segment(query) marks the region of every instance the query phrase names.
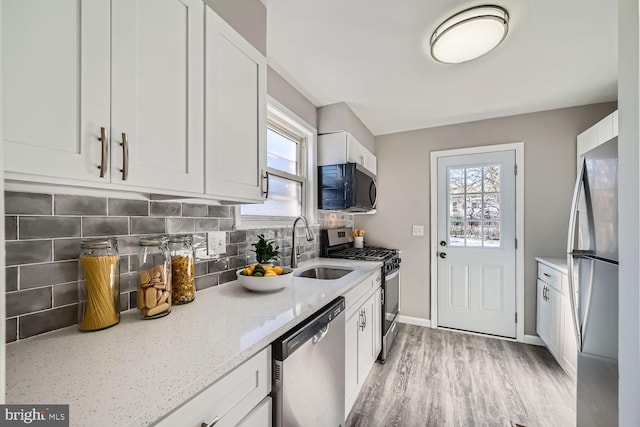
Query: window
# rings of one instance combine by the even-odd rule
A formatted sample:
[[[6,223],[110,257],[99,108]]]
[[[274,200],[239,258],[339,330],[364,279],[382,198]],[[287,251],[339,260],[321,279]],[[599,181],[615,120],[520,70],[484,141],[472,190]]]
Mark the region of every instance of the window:
[[[247,226],[254,225],[262,225],[289,224],[292,219],[300,215],[306,215],[312,222],[314,200],[309,170],[313,171],[314,160],[313,156],[315,139],[315,129],[311,128],[293,114],[281,106],[276,106],[276,101],[270,100],[267,117],[267,165],[268,195],[266,200],[263,204],[241,205],[239,211],[239,222]]]

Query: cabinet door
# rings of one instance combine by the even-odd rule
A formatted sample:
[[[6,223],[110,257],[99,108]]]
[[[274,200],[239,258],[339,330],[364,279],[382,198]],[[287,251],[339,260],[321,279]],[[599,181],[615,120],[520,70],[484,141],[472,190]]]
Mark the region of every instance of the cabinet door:
[[[347,418],[356,397],[356,393],[358,386],[358,339],[360,328],[360,321],[361,317],[358,310],[346,321],[345,340],[345,419]]]
[[[272,402],[271,397],[266,397],[263,401],[258,404],[253,410],[237,424],[237,427],[271,427],[272,423]]]
[[[212,10],[207,7],[206,14],[205,94],[205,109],[206,113],[205,126],[205,160],[206,168],[205,193],[221,197],[229,197],[235,200],[261,202],[263,198],[263,177],[266,170],[266,58],[235,31]]]
[[[110,117],[109,107],[110,49],[110,2],[106,0],[83,2],[79,0],[2,0],[2,63],[4,162],[4,171],[32,175],[31,179],[36,181],[45,177],[54,177],[109,182],[108,162],[103,179],[98,168],[101,163],[101,126],[108,132]]]
[[[562,350],[560,337],[562,325],[562,317],[561,313],[562,309],[562,296],[559,291],[552,287],[547,286],[548,289],[547,294],[548,299],[547,303],[549,306],[549,342],[547,343],[551,351],[558,357],[562,357],[561,350]]]
[[[113,0],[112,5],[112,166],[112,183],[135,186],[199,193],[203,192],[203,41],[204,27],[203,18],[204,6],[201,0]],[[128,177],[122,172],[126,162]],[[121,145],[126,137],[128,147]]]
[[[364,161],[362,157],[361,149],[361,145],[357,139],[351,134],[347,133],[347,162],[363,164]]]
[[[358,373],[359,383],[362,383],[366,378],[378,354],[375,351],[376,345],[374,335],[375,325],[375,316],[374,316],[376,301],[376,297],[374,293],[363,305],[361,308],[363,315],[363,327],[360,328],[358,339]]]
[[[548,288],[545,283],[538,279],[537,284],[537,332],[541,339],[549,346],[550,344],[550,306],[549,301],[545,299],[546,288]]]
[[[561,296],[561,307],[562,327],[561,325],[562,355],[563,363],[570,376],[575,379],[576,378],[577,364],[577,345],[572,316],[569,298],[568,296]]]

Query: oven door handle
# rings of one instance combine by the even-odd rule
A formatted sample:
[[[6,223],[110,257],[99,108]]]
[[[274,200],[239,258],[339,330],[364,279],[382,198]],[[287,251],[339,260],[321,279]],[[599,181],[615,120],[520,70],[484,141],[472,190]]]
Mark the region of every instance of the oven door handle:
[[[399,275],[400,271],[398,270],[396,270],[396,271],[389,275],[385,276],[385,282],[391,280],[395,278]]]

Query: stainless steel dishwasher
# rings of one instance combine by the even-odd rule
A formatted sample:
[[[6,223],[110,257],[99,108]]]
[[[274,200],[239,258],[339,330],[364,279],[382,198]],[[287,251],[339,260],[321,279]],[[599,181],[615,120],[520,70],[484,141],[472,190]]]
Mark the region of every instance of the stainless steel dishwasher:
[[[274,342],[272,346],[274,363],[272,396],[274,407],[274,427],[338,427],[344,425],[345,351],[345,298],[340,297],[311,316],[301,324]]]

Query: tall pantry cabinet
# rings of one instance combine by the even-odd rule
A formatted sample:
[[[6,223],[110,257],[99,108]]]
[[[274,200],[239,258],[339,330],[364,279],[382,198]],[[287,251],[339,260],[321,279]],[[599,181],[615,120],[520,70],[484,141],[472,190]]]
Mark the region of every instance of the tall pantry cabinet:
[[[202,154],[203,148],[203,116],[204,6],[201,0],[54,0],[2,0],[4,146],[5,152],[4,168],[9,179],[72,184],[76,181],[110,184],[114,187],[133,187],[201,193],[204,187]]]

